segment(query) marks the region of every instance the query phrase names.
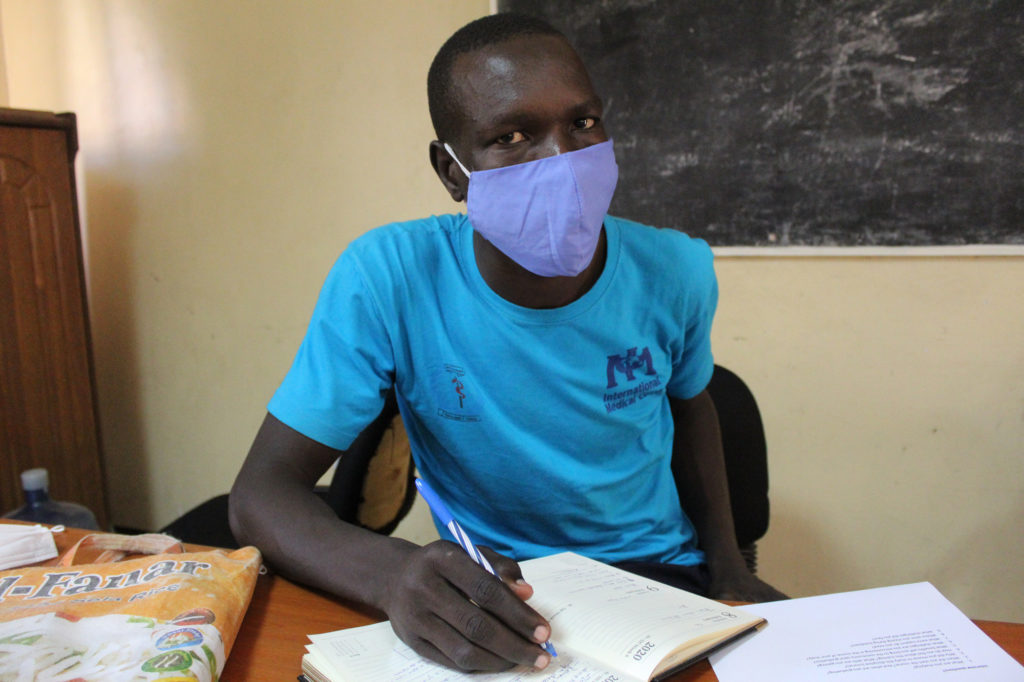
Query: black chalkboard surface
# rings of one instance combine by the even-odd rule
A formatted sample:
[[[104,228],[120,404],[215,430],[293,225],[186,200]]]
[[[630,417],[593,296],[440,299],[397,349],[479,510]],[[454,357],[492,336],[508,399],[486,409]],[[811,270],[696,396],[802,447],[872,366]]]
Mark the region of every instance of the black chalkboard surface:
[[[605,121],[616,142],[621,176],[612,213],[656,225],[681,229],[717,245],[913,245],[1024,244],[1024,0],[500,0],[498,9],[520,11],[545,18],[568,35],[583,57],[606,104]]]

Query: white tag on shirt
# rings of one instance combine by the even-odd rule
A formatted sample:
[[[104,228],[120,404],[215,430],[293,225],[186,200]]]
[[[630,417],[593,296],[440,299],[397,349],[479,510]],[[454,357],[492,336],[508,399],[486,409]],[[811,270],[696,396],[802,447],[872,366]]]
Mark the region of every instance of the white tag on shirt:
[[[53,532],[60,532],[64,530],[64,526],[56,526],[49,528],[39,525],[32,525],[0,524],[0,570],[28,565],[52,558],[58,554],[53,536]]]

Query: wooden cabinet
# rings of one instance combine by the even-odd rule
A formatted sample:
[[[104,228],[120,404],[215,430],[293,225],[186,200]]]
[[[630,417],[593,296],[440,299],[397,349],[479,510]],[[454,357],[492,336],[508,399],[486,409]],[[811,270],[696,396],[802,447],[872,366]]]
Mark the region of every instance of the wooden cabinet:
[[[0,510],[7,511],[22,504],[19,472],[39,465],[49,470],[51,498],[82,503],[93,511],[104,529],[108,522],[97,415],[81,241],[75,188],[74,159],[77,149],[75,115],[0,109]]]

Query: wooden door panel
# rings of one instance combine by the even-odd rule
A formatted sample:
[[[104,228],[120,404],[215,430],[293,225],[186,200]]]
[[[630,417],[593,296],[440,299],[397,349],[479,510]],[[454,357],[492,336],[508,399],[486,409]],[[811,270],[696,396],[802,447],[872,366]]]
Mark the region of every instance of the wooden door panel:
[[[6,510],[21,504],[19,471],[38,465],[49,468],[51,497],[86,504],[106,526],[106,509],[95,402],[88,322],[73,175],[74,135],[73,118],[41,115],[37,125],[25,125],[20,117],[15,125],[0,125],[0,371],[0,463],[0,508]]]

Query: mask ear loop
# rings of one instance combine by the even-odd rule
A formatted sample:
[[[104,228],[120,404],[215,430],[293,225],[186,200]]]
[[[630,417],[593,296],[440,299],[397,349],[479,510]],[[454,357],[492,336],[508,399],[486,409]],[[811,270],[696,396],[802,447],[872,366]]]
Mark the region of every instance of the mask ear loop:
[[[450,155],[467,177],[468,179],[471,175],[471,172],[464,166],[455,153],[449,144],[446,141],[443,145],[445,149]]]

